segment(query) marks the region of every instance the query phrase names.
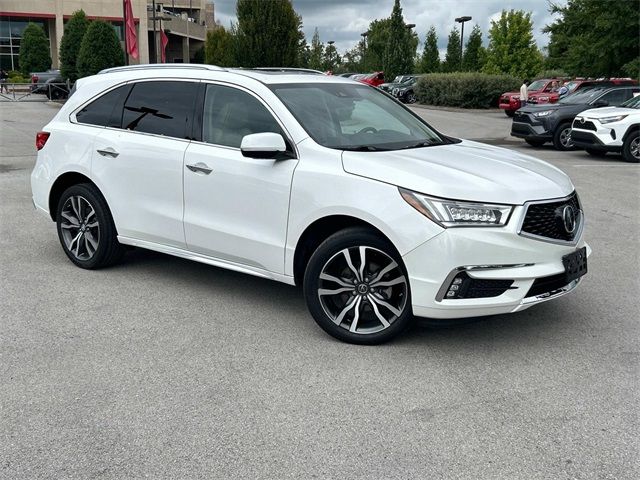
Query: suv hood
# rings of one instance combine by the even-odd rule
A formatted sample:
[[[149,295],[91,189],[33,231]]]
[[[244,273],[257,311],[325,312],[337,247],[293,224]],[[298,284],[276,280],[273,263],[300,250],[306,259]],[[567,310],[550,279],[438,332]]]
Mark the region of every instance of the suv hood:
[[[454,144],[385,152],[360,152],[342,151],[343,169],[348,173],[380,181],[432,196],[453,199],[492,203],[513,204],[522,204],[526,201],[564,197],[572,192],[574,188],[568,176],[554,166],[540,160],[506,149],[470,141],[464,141]]]
[[[640,110],[633,108],[611,107],[604,107],[600,108],[591,109],[581,112],[580,117],[596,118],[595,119],[614,116],[619,115],[628,114],[626,115],[635,114],[640,114]]]

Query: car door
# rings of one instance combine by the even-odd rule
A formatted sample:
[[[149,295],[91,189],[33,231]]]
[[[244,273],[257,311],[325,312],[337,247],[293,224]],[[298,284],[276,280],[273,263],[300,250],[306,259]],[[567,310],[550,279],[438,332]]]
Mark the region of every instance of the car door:
[[[279,273],[283,272],[290,190],[293,173],[297,162],[296,158],[272,159],[257,159],[244,157],[240,150],[242,138],[252,133],[274,132],[286,135],[281,125],[263,101],[249,91],[225,85],[207,84],[205,88],[201,121],[202,125],[201,142],[192,142],[187,149],[184,162],[184,229],[188,250],[235,263]],[[290,150],[292,143],[287,140]]]
[[[119,128],[106,128],[95,138],[92,171],[106,197],[120,236],[181,248],[186,248],[183,226],[183,159],[188,144],[192,118],[199,82],[162,80],[158,81],[142,81],[134,84],[124,103],[118,122]]]

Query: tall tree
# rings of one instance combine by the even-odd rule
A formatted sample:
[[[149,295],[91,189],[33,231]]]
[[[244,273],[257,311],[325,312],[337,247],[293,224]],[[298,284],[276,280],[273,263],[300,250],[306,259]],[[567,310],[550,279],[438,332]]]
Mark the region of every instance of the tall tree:
[[[320,40],[318,29],[316,28],[313,35],[311,45],[309,57],[309,68],[317,70],[322,70],[323,68],[324,50],[325,48],[323,44]]]
[[[628,74],[629,68],[623,68],[627,64],[632,65],[640,56],[640,44],[638,37],[640,30],[640,2],[636,0],[607,1],[603,0],[570,0],[563,6],[554,3],[550,3],[550,12],[560,17],[551,24],[544,27],[543,31],[551,34],[548,49],[548,66],[552,68],[561,68],[571,74],[595,76],[616,76]]]
[[[389,40],[389,29],[390,19],[376,19],[370,23],[366,39],[365,62],[363,66],[363,71],[378,71],[384,69],[384,62],[386,46]]]
[[[385,73],[386,78],[391,79],[400,74],[405,74],[413,72],[414,66],[414,58],[418,41],[414,33],[406,26],[400,4],[400,0],[395,0],[393,9],[388,24],[388,41],[384,53],[383,69]]]
[[[296,14],[298,26],[297,41],[297,57],[296,66],[303,68],[309,68],[309,62],[310,50],[303,29],[303,23],[301,15]]]
[[[438,38],[436,32],[435,27],[431,26],[426,36],[424,48],[419,62],[418,69],[418,73],[432,73],[440,70],[440,62],[438,45]]]
[[[83,38],[77,60],[77,71],[79,78],[98,73],[102,69],[124,65],[124,53],[114,27],[109,23],[99,20],[91,22]]]
[[[225,67],[230,67],[235,65],[233,38],[230,32],[226,30],[223,26],[218,25],[207,32],[205,44],[205,62],[209,64]]]
[[[273,67],[289,67],[297,65],[299,50],[299,18],[293,8],[290,0],[238,0],[236,5],[237,27],[237,43],[238,51],[243,53],[236,59],[241,66],[248,67],[268,66]]]
[[[489,45],[487,49],[486,62],[483,68],[483,72],[495,74],[504,73],[520,78],[529,78],[534,76],[542,69],[543,57],[537,46],[533,37],[533,25],[530,13],[518,10],[502,11],[499,20],[491,22],[491,27],[489,31]]]
[[[74,82],[78,79],[77,66],[77,58],[79,53],[82,40],[86,32],[89,23],[83,10],[79,10],[74,12],[71,18],[66,25],[64,29],[64,34],[60,43],[60,53],[61,73],[64,78]]]
[[[473,28],[467,41],[463,55],[463,70],[468,71],[480,71],[484,57],[482,42],[482,33],[479,26],[475,25]]]
[[[326,46],[324,53],[323,62],[323,69],[321,70],[334,72],[338,68],[341,63],[341,58],[335,46],[331,43]]]
[[[457,28],[455,26],[449,34],[447,48],[444,61],[442,65],[442,71],[447,72],[461,71],[461,63],[460,40],[460,35]]]
[[[49,42],[42,27],[34,23],[29,23],[23,31],[20,47],[19,62],[21,73],[26,77],[32,72],[37,72],[46,70],[51,67],[51,60]]]

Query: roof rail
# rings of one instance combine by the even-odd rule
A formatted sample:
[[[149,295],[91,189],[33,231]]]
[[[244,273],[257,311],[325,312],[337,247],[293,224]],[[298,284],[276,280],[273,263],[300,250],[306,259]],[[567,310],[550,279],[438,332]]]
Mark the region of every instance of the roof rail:
[[[109,68],[99,71],[98,74],[138,70],[168,69],[187,69],[200,70],[221,71],[225,71],[227,70],[219,66],[203,64],[173,63],[160,63],[156,64],[140,64],[124,66]]]

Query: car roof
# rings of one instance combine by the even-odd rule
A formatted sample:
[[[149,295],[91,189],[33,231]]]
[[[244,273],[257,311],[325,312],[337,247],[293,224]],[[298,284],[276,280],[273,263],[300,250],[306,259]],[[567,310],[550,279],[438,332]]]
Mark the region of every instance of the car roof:
[[[120,80],[124,79],[133,80],[137,78],[151,78],[155,77],[162,78],[173,77],[181,79],[209,79],[213,80],[232,79],[240,80],[241,77],[250,78],[265,84],[298,83],[353,83],[353,81],[343,77],[319,74],[314,71],[306,69],[274,68],[253,69],[235,68],[224,68],[212,65],[198,64],[146,64],[109,68],[98,73],[97,78],[108,75],[116,77]]]

